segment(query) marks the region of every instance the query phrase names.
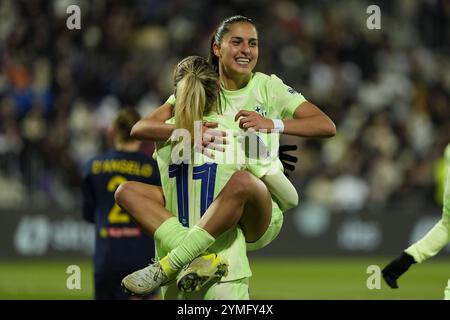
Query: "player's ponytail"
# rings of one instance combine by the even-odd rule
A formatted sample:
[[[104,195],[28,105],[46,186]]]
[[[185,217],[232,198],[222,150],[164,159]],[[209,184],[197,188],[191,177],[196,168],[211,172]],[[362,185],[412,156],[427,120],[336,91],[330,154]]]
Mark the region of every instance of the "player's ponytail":
[[[197,56],[191,56],[182,60],[176,67],[174,76],[175,84],[175,93],[176,101],[174,110],[175,128],[182,128],[186,129],[191,133],[192,142],[194,138],[194,121],[201,121],[205,112],[213,111],[217,111],[217,107],[219,88],[218,76],[204,58]]]

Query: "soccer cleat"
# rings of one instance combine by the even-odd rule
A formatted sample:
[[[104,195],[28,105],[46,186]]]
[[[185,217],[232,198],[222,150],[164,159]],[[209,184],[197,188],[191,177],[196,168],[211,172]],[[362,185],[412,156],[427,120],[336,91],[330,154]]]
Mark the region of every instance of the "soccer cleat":
[[[227,275],[228,271],[228,264],[214,253],[211,254],[207,253],[198,257],[180,271],[177,278],[177,285],[180,291],[191,292],[200,290],[201,288],[212,280],[219,281],[222,277]]]
[[[160,262],[154,262],[154,263],[127,276],[122,280],[121,285],[127,293],[133,295],[144,296],[148,295],[160,287],[166,284],[171,281],[174,277],[168,276],[164,270]]]

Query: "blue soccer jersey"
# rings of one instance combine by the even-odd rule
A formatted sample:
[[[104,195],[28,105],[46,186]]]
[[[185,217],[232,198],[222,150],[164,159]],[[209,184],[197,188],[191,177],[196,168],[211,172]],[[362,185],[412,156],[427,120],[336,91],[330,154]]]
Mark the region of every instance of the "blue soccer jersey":
[[[114,150],[95,158],[88,162],[86,166],[82,184],[83,204],[82,209],[84,219],[95,223],[95,245],[94,264],[96,283],[112,274],[118,274],[117,287],[120,288],[120,278],[136,270],[146,266],[154,255],[154,242],[132,219],[129,214],[125,212],[115,203],[114,192],[120,184],[126,181],[137,181],[154,185],[161,185],[159,171],[155,160],[141,152],[126,152]]]

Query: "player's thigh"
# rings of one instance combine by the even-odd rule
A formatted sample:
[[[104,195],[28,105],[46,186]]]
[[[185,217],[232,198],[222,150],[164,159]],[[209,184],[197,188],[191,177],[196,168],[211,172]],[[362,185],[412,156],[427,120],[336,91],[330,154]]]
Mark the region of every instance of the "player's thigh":
[[[161,187],[140,182],[132,181],[128,181],[123,183],[122,183],[116,191],[115,195],[116,199],[119,204],[126,204],[131,203],[135,201],[146,199],[156,202],[164,206],[164,198],[163,191]]]
[[[250,194],[244,207],[244,211],[240,220],[239,223],[244,233],[247,242],[252,242],[256,241],[262,237],[266,231],[270,223],[272,214],[272,201],[270,193],[264,183],[259,179],[247,172],[251,183],[249,184]]]

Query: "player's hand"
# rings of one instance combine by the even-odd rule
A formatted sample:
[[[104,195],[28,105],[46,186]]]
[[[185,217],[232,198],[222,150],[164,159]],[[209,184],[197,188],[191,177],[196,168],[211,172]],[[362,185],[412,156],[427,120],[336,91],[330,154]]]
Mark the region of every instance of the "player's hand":
[[[239,121],[239,127],[245,131],[251,129],[257,131],[264,129],[268,131],[274,129],[273,121],[271,119],[265,118],[255,111],[244,110],[240,110],[235,117],[235,121]]]
[[[202,129],[202,138],[201,142],[202,144],[200,148],[202,153],[211,158],[214,158],[214,153],[210,150],[214,150],[224,152],[225,150],[224,145],[228,143],[226,138],[227,134],[225,131],[214,129],[218,127],[218,122],[212,122],[204,121]]]
[[[294,151],[298,149],[297,145],[280,145],[279,150],[279,158],[281,161],[283,165],[284,169],[284,174],[288,177],[290,176],[289,175],[286,171],[286,170],[293,171],[295,170],[295,165],[290,163],[297,163],[298,159],[298,157],[290,155],[285,152],[290,151]]]
[[[390,262],[382,271],[383,277],[386,283],[393,289],[398,288],[397,279],[408,270],[411,265],[415,263],[415,259],[406,253],[404,251],[402,254]]]

